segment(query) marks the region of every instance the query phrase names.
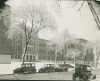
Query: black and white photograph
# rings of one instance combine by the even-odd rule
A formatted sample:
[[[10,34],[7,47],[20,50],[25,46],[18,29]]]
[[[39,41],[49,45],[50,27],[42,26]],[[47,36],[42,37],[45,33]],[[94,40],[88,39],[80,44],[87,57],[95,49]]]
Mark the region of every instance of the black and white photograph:
[[[54,81],[52,80],[63,81],[100,81],[100,1],[98,0],[0,0],[0,80],[49,80]]]

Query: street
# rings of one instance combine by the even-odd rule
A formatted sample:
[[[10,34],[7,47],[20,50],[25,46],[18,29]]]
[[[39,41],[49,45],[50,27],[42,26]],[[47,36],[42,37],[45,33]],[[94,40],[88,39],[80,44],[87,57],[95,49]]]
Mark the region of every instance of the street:
[[[43,73],[29,74],[22,74],[8,75],[2,75],[0,76],[0,80],[72,80],[72,73],[74,72],[56,72],[54,73]]]
[[[43,73],[29,74],[21,74],[7,75],[2,75],[0,76],[0,80],[72,80],[72,74],[75,72],[73,71],[70,71],[66,72],[62,72],[48,73]],[[97,80],[98,78],[98,77],[100,74],[99,70],[100,70],[100,69],[97,69],[95,71],[94,69],[92,73],[97,75]],[[98,81],[96,80],[95,80],[93,81]]]

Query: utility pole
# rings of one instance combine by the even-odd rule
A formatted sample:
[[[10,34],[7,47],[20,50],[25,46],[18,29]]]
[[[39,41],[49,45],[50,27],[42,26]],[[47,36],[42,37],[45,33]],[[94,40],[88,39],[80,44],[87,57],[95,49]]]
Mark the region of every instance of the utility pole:
[[[76,52],[75,50],[74,57],[74,66],[76,62],[75,61],[75,56]]]

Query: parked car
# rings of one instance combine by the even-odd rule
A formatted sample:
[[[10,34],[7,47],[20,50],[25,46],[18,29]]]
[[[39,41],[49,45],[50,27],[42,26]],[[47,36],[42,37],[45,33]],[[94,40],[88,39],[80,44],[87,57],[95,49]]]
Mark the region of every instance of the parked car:
[[[55,69],[56,72],[67,72],[68,70],[68,65],[66,64],[58,64],[58,65]]]
[[[77,79],[79,80],[82,79],[86,81],[89,79],[96,79],[96,75],[93,75],[91,71],[92,71],[92,69],[90,65],[80,64],[76,64],[75,67],[75,73],[74,73],[72,78],[73,78],[74,81]]]
[[[35,73],[36,71],[35,67],[35,63],[25,63],[21,65],[21,67],[14,70],[13,71],[14,74],[22,74]]]
[[[44,67],[39,69],[39,73],[51,72],[55,72],[54,64],[45,64],[42,66]]]

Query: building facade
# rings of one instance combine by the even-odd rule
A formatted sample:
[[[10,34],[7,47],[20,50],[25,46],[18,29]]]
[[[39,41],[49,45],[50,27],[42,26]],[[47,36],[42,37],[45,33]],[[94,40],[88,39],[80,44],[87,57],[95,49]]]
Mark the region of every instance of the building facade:
[[[20,37],[15,36],[15,38],[14,36],[11,40],[6,38],[8,37],[5,35],[5,34],[7,30],[6,29],[6,25],[5,27],[4,22],[1,18],[0,20],[0,54],[10,55],[11,57],[11,61],[14,62],[21,62],[22,57],[25,45],[25,38],[24,36]],[[49,41],[44,39],[38,38],[38,33],[34,35],[35,36],[31,38],[27,47],[27,51],[25,57],[25,61],[28,62],[43,61],[54,61],[55,55],[55,51],[50,49],[49,48],[48,43]],[[56,58],[58,59],[59,61],[60,56]],[[10,19],[9,17],[9,21],[10,23]],[[10,10],[10,9],[8,6],[9,10]]]
[[[8,40],[7,37],[6,35],[5,37],[5,32],[7,29],[4,23],[6,22],[1,19],[3,18],[1,14],[0,16],[1,16],[0,21],[0,54],[10,55],[11,57],[11,61],[19,62],[23,61],[22,60],[21,61],[25,45],[25,38],[24,36],[20,37],[13,37],[13,38],[12,40]],[[28,62],[44,61],[50,61],[54,62],[55,60],[55,50],[51,49],[50,49],[48,44],[49,40],[42,39],[38,37],[38,33],[34,35],[35,36],[31,38],[27,47],[27,51],[25,57],[25,61]],[[64,60],[64,56],[59,53],[57,55],[57,61],[62,61]],[[8,6],[6,7],[8,13],[10,11],[10,7]],[[89,56],[93,55],[92,53],[93,53],[92,49],[88,55]],[[8,15],[9,17],[6,19],[10,22],[10,15]],[[93,60],[93,56],[90,58],[92,59],[88,59],[91,60]],[[7,24],[8,26],[9,24],[9,23]],[[91,55],[89,55],[90,53]]]

